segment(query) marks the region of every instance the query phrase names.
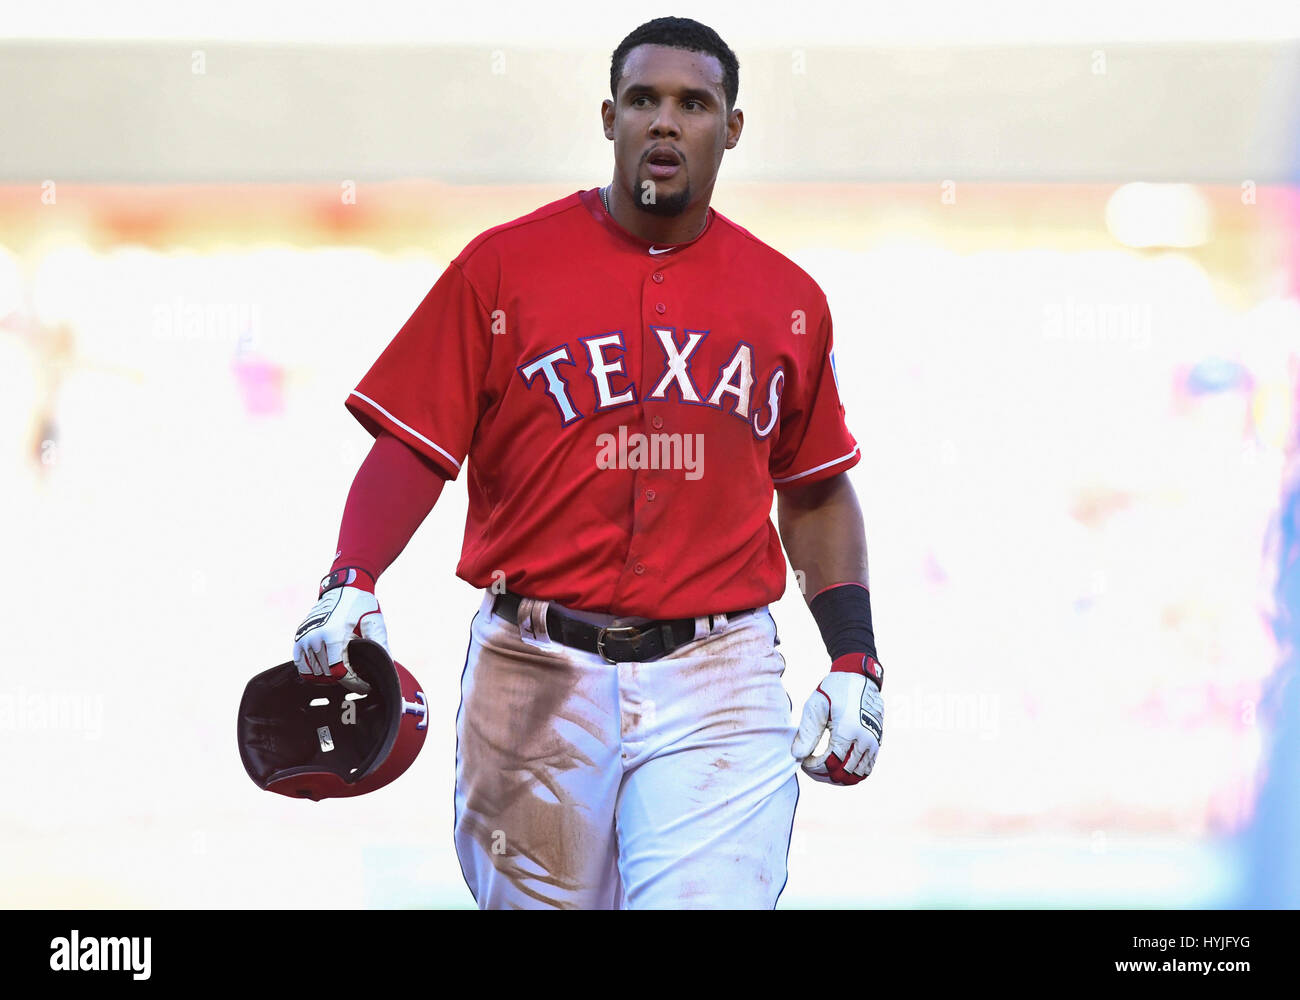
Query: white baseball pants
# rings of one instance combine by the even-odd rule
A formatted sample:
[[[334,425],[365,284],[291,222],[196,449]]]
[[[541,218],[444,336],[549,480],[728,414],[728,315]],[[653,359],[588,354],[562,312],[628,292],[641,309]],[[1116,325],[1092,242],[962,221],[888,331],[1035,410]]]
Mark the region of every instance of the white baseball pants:
[[[545,634],[546,602],[524,600],[518,625],[492,613],[493,594],[487,590],[471,629],[456,726],[455,844],[466,881],[480,908],[773,908],[784,886],[789,842],[798,795],[797,763],[789,752],[796,728],[781,677],[785,666],[773,617],[765,607],[729,623],[722,615],[696,619],[696,639],[657,661],[610,664],[599,656],[552,642]]]

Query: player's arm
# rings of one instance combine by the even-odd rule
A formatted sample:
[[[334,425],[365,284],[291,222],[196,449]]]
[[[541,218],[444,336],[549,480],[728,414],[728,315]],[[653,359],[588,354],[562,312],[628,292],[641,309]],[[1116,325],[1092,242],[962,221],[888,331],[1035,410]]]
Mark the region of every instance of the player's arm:
[[[865,588],[869,587],[867,555],[863,518],[857,497],[847,473],[840,474],[805,486],[788,486],[777,493],[778,529],[792,567],[803,574],[803,587],[806,600],[834,583],[855,582]]]
[[[396,559],[435,504],[446,482],[444,474],[433,462],[389,433],[381,430],[354,480],[345,507],[332,571],[343,565],[362,566],[376,580]]]
[[[861,508],[846,472],[805,486],[789,486],[778,493],[778,530],[793,568],[802,575],[804,597],[816,620],[832,663],[830,672],[806,702],[792,752],[812,778],[851,786],[870,774],[883,735],[882,670],[877,659],[871,617],[866,542]],[[832,735],[825,754],[811,757],[823,731],[829,727]]]
[[[348,664],[347,643],[356,636],[372,639],[388,649],[387,630],[374,592],[377,579],[399,555],[436,502],[446,481],[441,472],[431,461],[390,434],[381,431],[356,476],[346,502],[335,559],[318,592],[318,600],[296,632],[293,653],[300,673],[310,680],[339,681],[358,691],[363,686]]]

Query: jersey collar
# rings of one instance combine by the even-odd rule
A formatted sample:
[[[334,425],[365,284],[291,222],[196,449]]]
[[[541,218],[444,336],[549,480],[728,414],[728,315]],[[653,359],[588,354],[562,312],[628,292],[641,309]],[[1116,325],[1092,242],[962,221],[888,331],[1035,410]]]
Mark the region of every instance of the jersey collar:
[[[593,188],[579,193],[580,199],[595,221],[622,243],[651,259],[668,258],[676,256],[678,251],[701,241],[711,230],[717,212],[710,206],[708,212],[705,227],[697,237],[687,242],[673,244],[655,243],[648,242],[630,233],[620,225],[605,211],[600,195],[600,188]],[[651,254],[651,250],[659,251]]]

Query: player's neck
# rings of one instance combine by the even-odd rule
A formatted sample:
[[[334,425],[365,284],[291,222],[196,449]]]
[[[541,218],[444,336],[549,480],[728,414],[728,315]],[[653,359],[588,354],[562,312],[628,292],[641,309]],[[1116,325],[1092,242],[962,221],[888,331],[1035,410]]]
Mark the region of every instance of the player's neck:
[[[669,217],[653,215],[642,210],[630,201],[615,183],[609,188],[610,204],[610,213],[616,223],[632,235],[653,244],[672,244],[688,242],[696,238],[703,232],[708,220],[709,202],[707,195],[678,215]]]

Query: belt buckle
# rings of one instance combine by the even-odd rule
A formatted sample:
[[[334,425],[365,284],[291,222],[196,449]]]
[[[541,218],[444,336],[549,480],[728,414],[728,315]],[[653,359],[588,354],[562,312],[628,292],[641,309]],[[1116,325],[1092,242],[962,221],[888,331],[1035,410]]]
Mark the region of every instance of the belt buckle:
[[[623,624],[618,624],[619,619],[615,619],[607,625],[600,628],[597,634],[596,643],[597,652],[607,662],[613,664],[618,662],[607,656],[604,650],[604,645],[607,634],[611,632],[620,633],[631,633],[630,636],[619,635],[615,638],[631,638],[639,634],[640,630],[638,626]]]

